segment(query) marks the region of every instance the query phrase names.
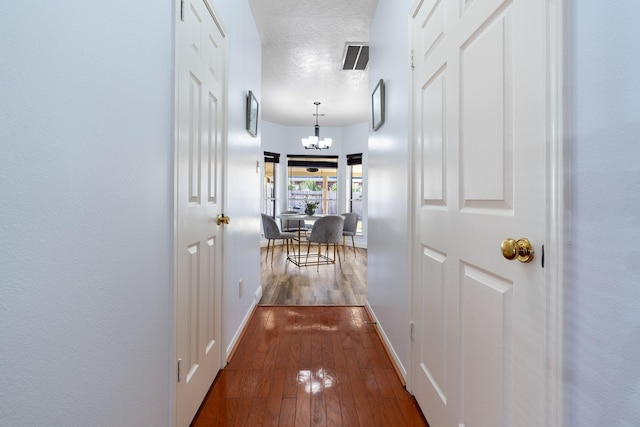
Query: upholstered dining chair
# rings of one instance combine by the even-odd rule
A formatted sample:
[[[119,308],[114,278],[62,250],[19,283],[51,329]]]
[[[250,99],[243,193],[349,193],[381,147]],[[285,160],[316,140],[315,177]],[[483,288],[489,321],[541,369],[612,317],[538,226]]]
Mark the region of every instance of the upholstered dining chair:
[[[351,237],[354,254],[354,258],[356,257],[356,253],[355,246],[354,237],[356,233],[358,219],[358,215],[354,213],[344,213],[340,215],[344,217],[344,223],[342,235],[342,240],[343,252],[346,257],[345,241],[345,237],[349,236]]]
[[[319,218],[313,225],[310,233],[307,237],[307,258],[308,260],[311,242],[318,244],[318,257],[317,268],[318,272],[321,258],[321,248],[323,244],[326,245],[326,253],[328,253],[328,246],[333,243],[334,257],[332,260],[325,255],[327,263],[334,262],[335,264],[336,252],[337,249],[337,258],[341,266],[339,247],[340,243],[341,245],[344,220],[343,216],[334,215],[330,215]]]
[[[265,261],[268,259],[269,249],[270,244],[273,240],[273,244],[271,250],[271,256],[272,254],[271,262],[273,262],[273,254],[275,250],[275,240],[282,239],[287,246],[287,256],[289,253],[289,244],[291,240],[295,237],[294,233],[286,232],[281,232],[275,220],[268,215],[262,213],[262,221],[264,236],[267,240],[267,249]]]

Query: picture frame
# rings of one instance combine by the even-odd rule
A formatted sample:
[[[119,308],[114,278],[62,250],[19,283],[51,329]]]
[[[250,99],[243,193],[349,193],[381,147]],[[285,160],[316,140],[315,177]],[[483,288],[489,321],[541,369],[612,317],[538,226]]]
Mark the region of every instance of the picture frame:
[[[253,137],[257,137],[258,122],[258,118],[259,104],[253,92],[249,91],[247,96],[246,103],[246,128],[249,134],[253,136]]]
[[[374,131],[376,131],[384,124],[385,120],[385,89],[384,80],[380,79],[374,89],[372,95],[372,126]]]

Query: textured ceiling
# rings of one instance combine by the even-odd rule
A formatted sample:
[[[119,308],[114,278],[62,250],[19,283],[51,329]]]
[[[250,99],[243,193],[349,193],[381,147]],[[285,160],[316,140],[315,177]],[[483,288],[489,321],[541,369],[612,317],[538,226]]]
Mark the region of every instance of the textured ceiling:
[[[343,71],[341,65],[346,42],[369,42],[369,28],[378,0],[249,0],[262,42],[262,86],[260,103],[262,120],[292,126],[314,126],[315,101],[321,102],[318,113],[326,115],[319,118],[320,126],[342,126],[369,121],[370,97],[368,86],[368,68],[362,71]]]

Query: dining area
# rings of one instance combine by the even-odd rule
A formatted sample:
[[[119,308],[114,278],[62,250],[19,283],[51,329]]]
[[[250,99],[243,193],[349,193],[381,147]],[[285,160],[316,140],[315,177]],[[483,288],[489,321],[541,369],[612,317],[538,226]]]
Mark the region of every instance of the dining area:
[[[356,254],[354,238],[358,219],[356,213],[344,213],[340,215],[310,215],[306,213],[302,214],[294,211],[285,211],[277,216],[280,220],[280,227],[272,217],[262,213],[262,219],[264,236],[267,240],[267,257],[271,241],[282,240],[287,252],[287,261],[299,267],[317,266],[339,263],[341,265],[340,251],[344,248],[345,238],[350,236],[355,258]],[[313,243],[315,247],[314,252],[310,252]]]
[[[259,303],[265,305],[362,305],[366,300],[366,249],[356,247],[355,240],[358,217],[356,213],[347,213],[339,215],[329,215],[301,213],[297,211],[284,211],[274,217],[262,213],[263,233],[268,245],[261,250],[261,281],[263,294]]]

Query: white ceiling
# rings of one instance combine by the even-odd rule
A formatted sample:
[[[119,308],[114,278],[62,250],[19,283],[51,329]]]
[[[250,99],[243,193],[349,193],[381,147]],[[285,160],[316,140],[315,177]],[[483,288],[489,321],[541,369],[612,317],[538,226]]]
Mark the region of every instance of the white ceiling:
[[[262,120],[290,126],[314,126],[315,101],[321,102],[318,113],[326,115],[319,118],[320,126],[344,126],[369,121],[370,97],[368,86],[368,67],[363,71],[343,71],[341,65],[346,42],[369,42],[369,28],[378,0],[249,0],[262,43],[262,86],[260,104]]]

